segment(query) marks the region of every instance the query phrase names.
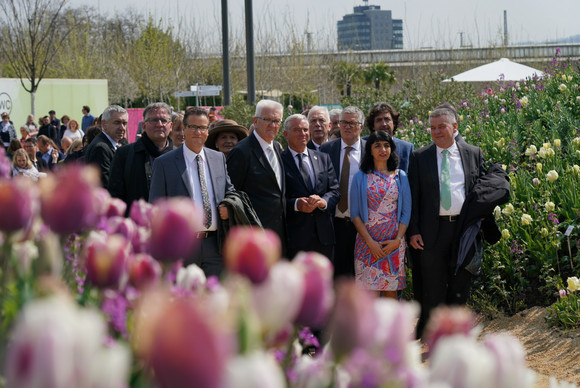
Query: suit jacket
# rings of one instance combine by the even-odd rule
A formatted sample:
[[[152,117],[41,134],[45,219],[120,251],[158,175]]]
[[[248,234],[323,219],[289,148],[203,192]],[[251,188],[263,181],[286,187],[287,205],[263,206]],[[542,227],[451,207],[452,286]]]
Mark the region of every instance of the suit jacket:
[[[280,155],[281,151],[281,145],[274,140],[273,145],[282,173],[282,189],[278,184],[275,174],[255,134],[251,134],[239,142],[229,153],[227,157],[227,168],[233,184],[236,190],[246,192],[264,228],[273,230],[279,235],[284,251],[287,242],[286,225],[286,203],[285,192],[286,188],[284,168]]]
[[[340,157],[341,147],[341,139],[336,139],[329,142],[325,142],[321,147],[321,152],[327,153],[330,157],[335,171],[339,180],[340,178],[340,170],[342,162]],[[365,144],[366,146],[366,140],[361,138],[360,140],[361,144],[361,161],[364,154]]]
[[[185,158],[183,152],[184,144],[178,148],[159,157],[155,161],[153,165],[153,172],[150,190],[149,191],[149,202],[154,202],[157,198],[166,197],[178,197],[180,196],[192,198],[193,194],[193,189],[190,184]],[[226,191],[233,190],[233,186],[227,172],[225,158],[222,153],[204,147],[205,154],[210,173],[210,178],[212,183],[214,195],[214,201],[216,208],[224,198]]]
[[[396,153],[399,159],[399,168],[407,173],[409,165],[409,160],[411,155],[414,150],[414,146],[412,143],[393,137],[393,140],[395,144],[396,149]]]
[[[317,151],[318,151],[315,144],[312,140],[313,139],[309,140],[307,144],[307,148],[310,149]]]
[[[307,186],[296,164],[296,159],[292,155],[290,149],[286,149],[281,155],[284,166],[287,186],[286,192],[288,236],[290,246],[294,246],[293,241],[309,241],[311,237],[317,235],[321,244],[326,245],[331,245],[335,243],[333,223],[332,219],[334,215],[335,207],[340,198],[338,181],[332,164],[329,155],[313,150],[307,151],[314,171],[315,184],[312,190]],[[326,201],[328,207],[324,210],[316,209],[311,213],[298,212],[294,210],[297,198],[308,197],[314,194],[318,195]]]
[[[408,231],[408,235],[421,234],[425,248],[431,248],[435,245],[438,232],[438,221],[440,205],[440,193],[436,149],[436,144],[431,144],[414,151],[411,156],[409,170],[409,174],[412,197],[412,211],[411,220]],[[466,197],[471,191],[477,179],[484,174],[484,161],[481,149],[463,142],[456,142],[460,154],[465,176],[465,191]]]
[[[57,150],[58,154],[59,155],[56,163],[53,162],[52,156],[49,156],[48,161],[48,163],[44,160],[42,156],[43,155],[39,150],[36,155],[38,163],[38,168],[37,168],[39,172],[54,171],[58,165],[59,162],[65,159],[65,156],[61,151]],[[50,152],[52,153],[52,147]]]
[[[100,168],[101,172],[101,179],[103,187],[107,189],[109,180],[110,170],[115,151],[115,149],[108,137],[102,131],[92,141],[87,148],[85,155],[85,162],[88,164],[92,164]]]

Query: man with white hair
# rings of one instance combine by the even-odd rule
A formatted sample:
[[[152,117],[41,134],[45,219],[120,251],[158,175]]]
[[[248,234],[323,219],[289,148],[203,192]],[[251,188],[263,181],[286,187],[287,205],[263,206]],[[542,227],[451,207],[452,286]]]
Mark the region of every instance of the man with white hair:
[[[313,106],[308,113],[308,118],[310,138],[307,147],[320,152],[320,147],[324,142],[328,141],[328,137],[330,132],[330,119],[328,110],[326,107],[318,106]]]
[[[280,237],[284,254],[287,242],[286,223],[285,173],[280,154],[282,150],[281,146],[275,139],[282,123],[283,107],[280,103],[270,100],[263,100],[258,102],[253,120],[254,130],[249,136],[239,142],[229,153],[227,157],[227,166],[229,175],[236,190],[243,191],[247,194],[264,228],[273,230]]]

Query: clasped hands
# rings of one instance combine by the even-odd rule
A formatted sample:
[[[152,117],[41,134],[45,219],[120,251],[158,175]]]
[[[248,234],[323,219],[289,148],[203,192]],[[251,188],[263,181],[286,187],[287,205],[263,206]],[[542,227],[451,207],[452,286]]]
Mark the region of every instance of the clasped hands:
[[[369,245],[370,250],[375,260],[381,259],[389,254],[399,247],[401,241],[398,239],[393,239],[395,240],[375,241],[373,240]]]
[[[311,213],[317,208],[326,208],[326,201],[317,195],[311,195],[307,197],[296,198],[296,207],[298,211],[306,213]]]

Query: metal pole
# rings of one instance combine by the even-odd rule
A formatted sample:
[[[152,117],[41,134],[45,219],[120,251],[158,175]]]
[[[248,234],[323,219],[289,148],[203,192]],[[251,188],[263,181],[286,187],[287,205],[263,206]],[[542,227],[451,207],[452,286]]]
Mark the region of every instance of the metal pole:
[[[253,27],[253,13],[252,0],[245,0],[246,37],[247,59],[247,93],[248,91],[247,99],[248,105],[255,105],[256,99],[255,83],[254,60],[254,50]]]
[[[223,83],[223,99],[222,103],[224,106],[228,106],[231,104],[230,85],[230,74],[229,51],[229,43],[228,20],[228,0],[222,0],[222,61]],[[215,107],[215,101],[214,104]]]

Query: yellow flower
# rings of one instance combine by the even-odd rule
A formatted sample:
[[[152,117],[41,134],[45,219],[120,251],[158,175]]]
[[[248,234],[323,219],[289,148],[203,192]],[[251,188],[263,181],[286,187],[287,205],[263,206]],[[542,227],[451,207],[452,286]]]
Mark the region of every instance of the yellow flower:
[[[463,115],[459,115],[459,120],[462,121],[463,121]]]
[[[559,139],[555,139],[554,142],[554,147],[559,148],[561,147],[561,140]]]
[[[546,211],[551,212],[553,212],[555,209],[555,204],[553,202],[549,201],[545,203],[545,207]]]
[[[542,171],[542,163],[537,163],[536,166],[536,170],[540,172]]]
[[[510,234],[509,230],[505,229],[504,228],[501,232],[502,238],[506,239],[510,238]]]
[[[575,147],[580,147],[580,137],[577,137],[573,139],[572,142]]]
[[[558,88],[561,92],[565,92],[568,89],[566,85],[564,84],[560,84]]]
[[[567,81],[567,76],[564,74],[562,74],[562,79],[563,81]]]
[[[526,149],[525,154],[527,156],[531,156],[536,154],[537,153],[537,149],[535,145],[529,145],[531,146]]]
[[[502,169],[505,171],[507,171],[507,165],[503,164],[502,165]]]
[[[546,155],[549,157],[551,157],[555,155],[555,152],[553,148],[550,148],[546,149]]]
[[[570,74],[567,78],[567,79],[570,83],[573,79],[573,78]]]
[[[558,179],[559,177],[558,173],[554,170],[550,170],[547,174],[546,177],[548,181],[552,183]]]
[[[508,215],[512,214],[514,211],[515,210],[513,205],[510,203],[508,203],[504,208],[502,211],[503,214]]]
[[[541,158],[545,159],[547,155],[546,152],[547,151],[543,148],[541,148],[538,152],[538,156]]]
[[[567,282],[568,290],[572,291],[572,292],[580,290],[580,280],[576,277],[571,277],[567,279]]]
[[[549,232],[547,228],[542,228],[540,231],[540,233],[541,237],[546,238],[549,234]]]
[[[521,221],[522,225],[527,226],[525,225],[530,225],[532,221],[532,217],[531,216],[527,214],[523,214],[521,217]]]
[[[549,149],[551,147],[551,143],[550,142],[546,142],[545,144],[544,142],[542,148],[547,149]]]
[[[572,166],[574,173],[579,174],[580,174],[580,166],[576,165],[573,165],[573,168]]]
[[[495,218],[499,218],[501,215],[501,208],[498,206],[496,206],[493,211],[493,214]]]
[[[528,105],[529,101],[527,96],[522,97],[520,100],[519,99],[521,105],[524,106]]]
[[[576,156],[579,160],[580,158],[580,150],[576,150],[575,153]]]

